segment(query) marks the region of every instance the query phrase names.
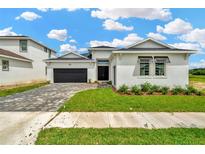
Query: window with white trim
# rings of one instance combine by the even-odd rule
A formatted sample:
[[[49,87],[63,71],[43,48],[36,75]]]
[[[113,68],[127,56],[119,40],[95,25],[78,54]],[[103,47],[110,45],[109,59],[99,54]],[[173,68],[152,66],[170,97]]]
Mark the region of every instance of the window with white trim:
[[[47,48],[45,46],[44,48],[44,52],[47,52]]]
[[[140,76],[149,76],[150,74],[150,63],[152,62],[153,58],[150,56],[144,56],[146,57],[142,56],[144,57],[139,56],[138,59],[139,64],[140,62]]]
[[[9,71],[9,61],[7,60],[2,60],[2,71]]]
[[[19,41],[20,47],[20,52],[27,52],[27,40],[21,40]]]
[[[155,63],[155,75],[158,76],[165,76],[166,74],[166,63],[170,63],[170,61],[168,57],[166,56],[162,57],[164,56],[158,56],[160,57],[156,56],[154,57]]]
[[[155,63],[155,75],[158,76],[164,76],[165,74],[165,63]]]
[[[48,58],[51,58],[51,50],[49,48],[48,53]]]
[[[140,76],[148,76],[149,74],[149,63],[140,63]]]

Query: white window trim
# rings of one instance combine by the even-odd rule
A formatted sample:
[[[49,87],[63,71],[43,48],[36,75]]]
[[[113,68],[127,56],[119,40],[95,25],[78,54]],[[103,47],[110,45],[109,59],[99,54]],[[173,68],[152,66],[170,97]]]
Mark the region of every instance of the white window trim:
[[[2,60],[2,67],[2,71],[9,71],[9,60]],[[7,61],[8,63],[7,69],[4,69],[3,66],[4,68],[3,61]]]
[[[166,70],[167,66],[165,62],[164,64],[164,75],[156,75],[156,63],[154,63],[154,77],[157,78],[166,78],[167,76],[167,68]]]
[[[27,53],[28,51],[28,40],[19,40],[19,51],[23,53]],[[21,43],[21,41],[26,41],[27,43],[27,50],[22,50]]]
[[[150,65],[150,63],[148,63],[149,65],[149,74],[147,75],[141,75],[141,66],[139,66],[140,68],[140,69],[139,72],[140,70],[139,75],[141,77],[147,77],[151,76]],[[146,64],[144,63],[139,63],[139,65],[143,64]]]

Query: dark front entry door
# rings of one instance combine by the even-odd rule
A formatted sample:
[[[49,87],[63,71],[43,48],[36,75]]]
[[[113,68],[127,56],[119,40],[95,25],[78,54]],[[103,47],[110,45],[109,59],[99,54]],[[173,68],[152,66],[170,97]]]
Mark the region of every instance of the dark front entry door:
[[[54,69],[54,82],[57,83],[75,82],[87,82],[87,69]]]
[[[109,66],[98,66],[98,80],[108,80],[109,78]]]

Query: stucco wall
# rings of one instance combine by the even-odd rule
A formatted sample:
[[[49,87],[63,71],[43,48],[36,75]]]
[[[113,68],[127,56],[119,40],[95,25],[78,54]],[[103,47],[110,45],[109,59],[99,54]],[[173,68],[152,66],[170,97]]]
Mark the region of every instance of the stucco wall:
[[[93,82],[96,81],[96,64],[92,62],[51,62],[53,63],[48,63],[47,68],[48,66],[47,79],[47,80],[51,81],[52,84],[54,80],[53,78],[54,74],[53,73],[53,69],[58,68],[87,68],[87,72],[88,78],[87,76],[88,82],[90,78],[92,83]]]
[[[37,78],[33,73],[33,66],[31,62],[25,62],[17,60],[5,58],[0,57],[0,85],[18,84],[23,83],[35,81],[45,80],[45,78]],[[2,71],[2,60],[9,60],[9,71]]]
[[[48,52],[44,52],[44,48],[41,46],[37,44],[32,41],[28,41],[28,51],[24,53],[25,52],[19,52],[19,40],[0,40],[0,48],[11,51],[30,59],[34,61],[30,63],[16,60],[8,59],[10,64],[10,70],[6,72],[2,70],[2,66],[0,69],[1,78],[0,79],[0,83],[4,85],[9,84],[16,84],[20,82],[29,82],[35,80],[46,80],[46,65],[44,61],[42,60],[47,59],[48,59]],[[52,53],[52,57],[55,57],[55,54]],[[2,59],[6,59],[2,57],[0,63],[2,63]],[[28,65],[33,67],[28,67]]]
[[[110,56],[111,56],[112,52],[111,50],[107,51],[99,50],[101,51],[98,50],[96,51],[92,51],[92,59],[100,60],[99,59],[109,60]],[[95,77],[97,81],[98,75],[97,77],[98,70],[97,69],[98,65],[96,60],[95,74],[97,75]],[[111,80],[111,66],[109,63],[108,67],[109,65],[109,79],[107,80]],[[111,64],[111,61],[110,62]]]
[[[92,58],[95,59],[109,59],[109,58],[112,53],[112,51],[92,51]]]
[[[188,84],[188,57],[184,54],[120,54],[122,55],[117,55],[114,57],[116,65],[116,70],[117,68],[116,74],[117,78],[116,83],[116,88],[119,88],[120,85],[125,84],[129,86],[131,86],[135,84],[142,84],[146,82],[150,82],[150,83],[159,85],[173,87],[177,85],[184,87]],[[155,64],[153,63],[150,64],[150,76],[149,76],[144,77],[139,75],[140,69],[139,63],[137,62],[138,56],[168,56],[171,62],[166,64],[165,69],[166,69],[165,76],[161,77],[157,76],[155,76]],[[113,74],[113,68],[112,70],[112,76]]]

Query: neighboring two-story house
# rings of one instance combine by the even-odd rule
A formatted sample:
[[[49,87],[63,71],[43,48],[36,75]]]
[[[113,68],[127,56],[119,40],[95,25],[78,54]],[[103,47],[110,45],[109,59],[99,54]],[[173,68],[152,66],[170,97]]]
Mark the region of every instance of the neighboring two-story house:
[[[29,37],[25,36],[0,36],[0,85],[18,84],[31,82],[36,81],[41,81],[46,80],[47,71],[47,67],[44,61],[43,60],[56,57],[55,51],[44,45],[36,41]]]
[[[159,85],[173,87],[178,85],[184,87],[189,83],[188,76],[188,69],[189,71],[188,60],[190,55],[197,52],[193,50],[183,49],[179,49],[151,38],[148,38],[125,48],[119,49],[111,47],[105,46],[101,46],[89,48],[89,56],[87,57],[81,55],[76,52],[71,52],[57,58],[51,58],[44,61],[47,63],[48,69],[48,79],[52,82],[58,83],[69,82],[83,82],[106,81],[112,81],[112,85],[117,88],[124,84],[129,86],[142,84],[148,82]]]

